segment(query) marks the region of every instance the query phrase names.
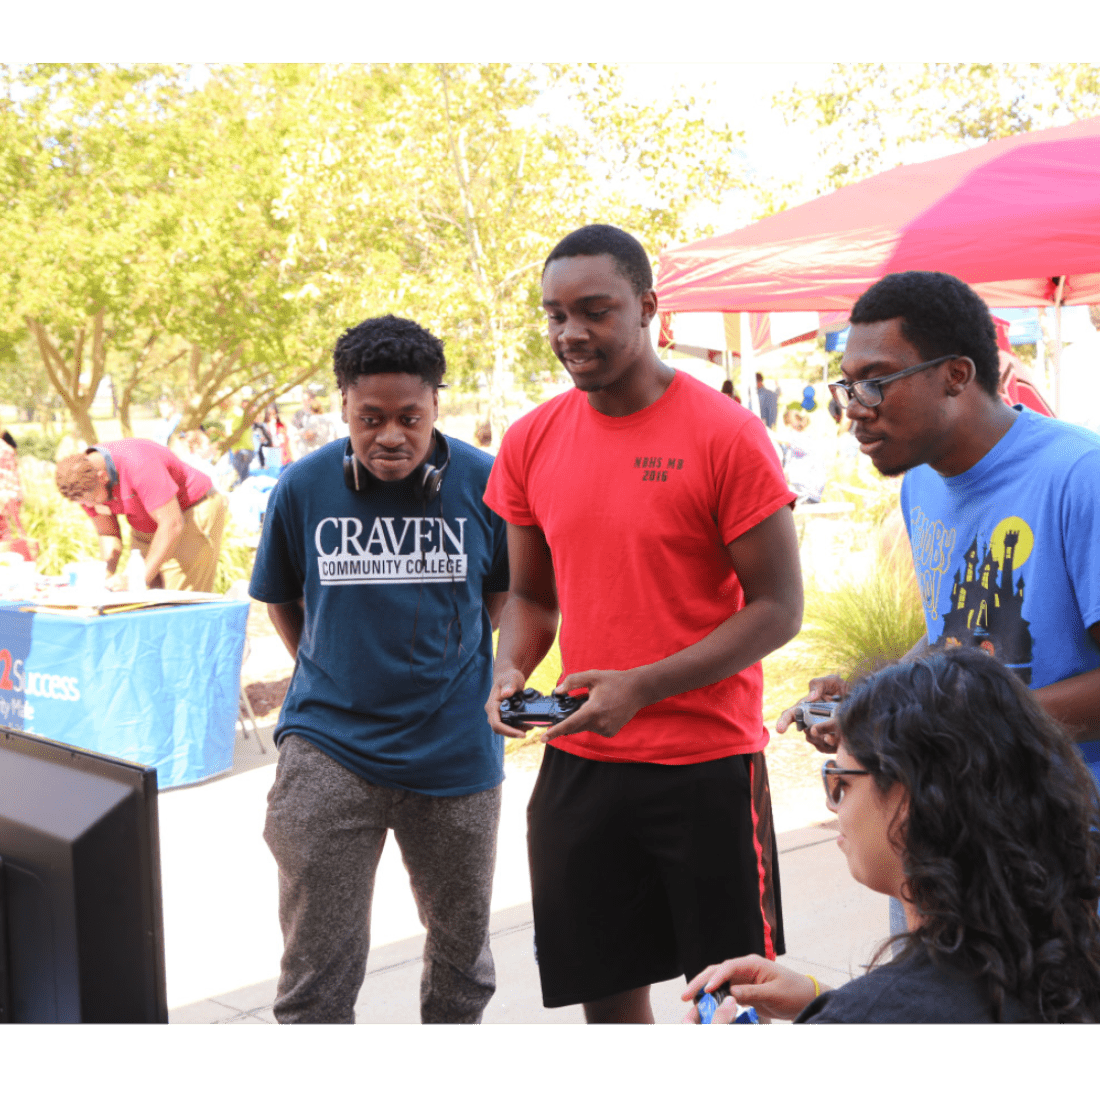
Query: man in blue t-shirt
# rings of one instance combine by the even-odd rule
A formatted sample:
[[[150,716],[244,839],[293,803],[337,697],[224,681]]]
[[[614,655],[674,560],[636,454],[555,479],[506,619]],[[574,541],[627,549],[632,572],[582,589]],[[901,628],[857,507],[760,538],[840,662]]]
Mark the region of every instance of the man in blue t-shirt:
[[[905,272],[886,276],[862,294],[851,312],[851,329],[842,364],[844,379],[828,387],[853,424],[856,439],[878,471],[890,477],[903,473],[901,504],[923,602],[926,633],[908,656],[931,647],[978,646],[997,657],[1031,687],[1039,704],[1066,726],[1100,783],[1100,436],[1001,400],[997,333],[985,303],[963,281],[941,272]],[[806,730],[806,739],[823,752],[836,750],[838,726],[831,720]],[[810,681],[810,700],[844,693],[847,685],[835,675]],[[915,915],[891,899],[891,933],[902,932]],[[793,720],[793,708],[782,714],[776,728],[781,734]]]
[[[829,387],[846,410],[862,450],[885,476],[905,475],[900,497],[923,602],[927,633],[912,653],[930,646],[977,645],[999,658],[1032,688],[1039,703],[1070,730],[1095,775],[1100,771],[1100,437],[1084,429],[1005,404],[998,393],[999,369],[995,329],[983,300],[960,280],[940,272],[907,272],[887,276],[864,293],[853,308],[851,332],[842,363],[844,379]],[[806,737],[825,753],[836,748],[835,722],[813,726]],[[843,691],[843,683],[834,676],[811,680],[809,699]],[[787,729],[794,711],[786,711],[776,728]]]
[[[503,775],[503,740],[490,730],[484,707],[491,688],[492,632],[508,591],[505,524],[482,503],[492,457],[434,430],[445,363],[441,341],[412,321],[388,316],[365,321],[338,339],[333,360],[350,438],[330,443],[288,467],[271,495],[250,589],[252,597],[269,604],[269,617],[297,662],[275,734],[280,753],[264,834],[279,867],[280,917],[285,946],[274,1012],[279,1022],[354,1022],[354,1005],[366,971],[374,877],[388,830],[393,829],[427,933],[421,988],[422,1022],[479,1022],[496,984],[487,931]]]

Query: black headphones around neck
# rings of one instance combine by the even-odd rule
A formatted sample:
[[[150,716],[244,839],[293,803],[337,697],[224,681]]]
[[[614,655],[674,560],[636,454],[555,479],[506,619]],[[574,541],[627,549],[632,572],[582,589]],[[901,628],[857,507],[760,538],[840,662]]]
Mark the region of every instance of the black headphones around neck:
[[[405,480],[411,485],[414,496],[425,504],[435,501],[442,491],[443,478],[450,461],[450,451],[446,437],[437,429],[433,429],[433,439],[437,448],[441,449],[443,458],[441,465],[437,468],[425,459]],[[359,493],[370,491],[371,485],[379,481],[355,457],[349,437],[343,460],[344,483],[349,490]]]

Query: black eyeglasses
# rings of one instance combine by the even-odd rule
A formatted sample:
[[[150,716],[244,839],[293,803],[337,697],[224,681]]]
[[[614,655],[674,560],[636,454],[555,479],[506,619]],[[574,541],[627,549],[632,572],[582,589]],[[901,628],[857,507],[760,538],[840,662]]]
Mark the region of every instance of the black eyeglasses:
[[[827,807],[835,811],[840,805],[844,797],[845,785],[841,782],[840,777],[845,776],[871,775],[869,771],[861,769],[848,769],[838,766],[835,759],[829,759],[823,762],[821,769],[822,778],[825,790]]]
[[[881,388],[888,383],[941,364],[953,359],[968,357],[953,355],[948,355],[909,367],[888,376],[858,381],[853,383],[842,380],[828,384],[830,392],[841,408],[845,410],[853,399],[869,409],[880,404],[883,398]]]

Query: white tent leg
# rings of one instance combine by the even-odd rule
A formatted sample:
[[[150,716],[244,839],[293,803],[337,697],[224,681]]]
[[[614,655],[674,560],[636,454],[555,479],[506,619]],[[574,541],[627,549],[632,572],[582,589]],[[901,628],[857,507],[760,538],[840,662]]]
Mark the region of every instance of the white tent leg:
[[[760,417],[759,401],[756,389],[750,314],[742,311],[739,315],[740,325],[740,345],[741,375],[744,397],[744,405],[758,417]]]
[[[1061,364],[1062,342],[1062,301],[1065,283],[1065,276],[1059,276],[1056,280],[1056,290],[1054,302],[1055,312],[1055,337],[1053,361],[1053,400],[1055,416],[1060,417],[1062,412],[1061,391]]]

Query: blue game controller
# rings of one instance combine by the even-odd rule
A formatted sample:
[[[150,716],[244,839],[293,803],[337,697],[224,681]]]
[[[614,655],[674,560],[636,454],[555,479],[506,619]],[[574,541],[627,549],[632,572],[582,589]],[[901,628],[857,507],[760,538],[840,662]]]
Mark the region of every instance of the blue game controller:
[[[727,983],[710,992],[701,992],[693,999],[698,1011],[701,1024],[711,1024],[714,1014],[718,1007],[729,995],[729,987]],[[759,1024],[759,1019],[755,1009],[750,1006],[744,1006],[739,1008],[737,1015],[731,1023],[738,1024]]]

